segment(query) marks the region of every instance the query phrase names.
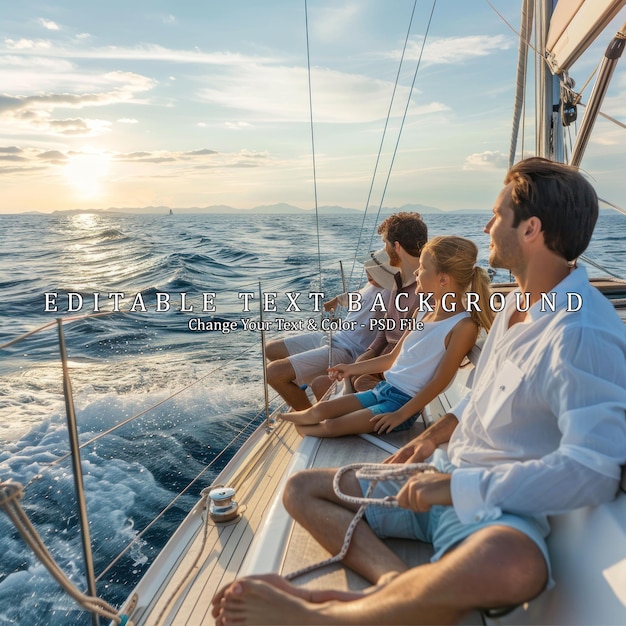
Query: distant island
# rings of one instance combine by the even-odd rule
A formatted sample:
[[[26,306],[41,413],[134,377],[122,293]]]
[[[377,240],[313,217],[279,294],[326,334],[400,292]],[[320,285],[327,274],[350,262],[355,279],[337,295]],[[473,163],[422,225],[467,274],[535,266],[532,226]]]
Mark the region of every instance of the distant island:
[[[285,203],[279,203],[268,205],[263,205],[248,209],[235,208],[227,205],[214,205],[203,207],[180,207],[158,206],[136,207],[111,207],[104,209],[81,209],[57,210],[50,213],[35,211],[28,212],[28,214],[37,214],[48,215],[88,213],[101,214],[137,214],[168,215],[174,217],[180,214],[200,214],[209,215],[213,214],[250,215],[315,215],[315,209],[305,209]],[[481,212],[480,209],[471,209],[446,211],[435,207],[419,204],[406,204],[400,207],[382,207],[381,214],[387,215],[398,211],[417,212],[424,214],[456,214]],[[322,216],[344,215],[363,215],[363,210],[349,207],[325,205],[318,207],[318,214]],[[368,212],[373,215],[378,211],[378,207],[370,206]]]

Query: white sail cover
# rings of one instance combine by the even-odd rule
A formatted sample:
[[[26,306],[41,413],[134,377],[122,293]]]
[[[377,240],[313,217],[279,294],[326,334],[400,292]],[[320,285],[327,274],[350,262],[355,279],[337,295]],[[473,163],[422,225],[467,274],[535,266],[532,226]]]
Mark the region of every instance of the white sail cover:
[[[571,66],[626,4],[626,0],[560,0],[555,7],[551,20],[546,46],[547,59],[554,74],[558,74],[570,68]]]

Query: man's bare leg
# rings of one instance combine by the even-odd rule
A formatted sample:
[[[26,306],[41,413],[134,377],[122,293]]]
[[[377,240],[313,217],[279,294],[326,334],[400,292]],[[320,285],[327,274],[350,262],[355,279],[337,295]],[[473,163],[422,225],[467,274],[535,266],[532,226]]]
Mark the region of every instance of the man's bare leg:
[[[284,400],[294,409],[298,411],[311,407],[311,403],[306,393],[295,381],[296,374],[289,359],[286,358],[268,362],[267,373],[268,384],[279,393]]]
[[[313,393],[318,401],[321,399],[331,386],[333,381],[326,375],[315,377],[310,386]]]
[[[280,339],[276,339],[268,342],[265,349],[265,354],[266,358],[270,361],[274,361],[287,358],[289,356],[289,352],[286,347],[284,340]]]
[[[457,624],[470,610],[520,604],[533,598],[544,589],[547,579],[547,567],[542,554],[534,542],[518,531],[504,526],[493,526],[480,530],[438,561],[408,570],[370,594],[364,594],[352,601],[330,601],[315,604],[286,592],[264,581],[245,579],[234,583],[225,591],[216,623],[222,626],[242,625],[327,624],[378,624],[383,625],[406,624]]]
[[[317,469],[303,471],[295,474],[288,480],[283,496],[283,502],[288,512],[327,550],[332,554],[337,554],[343,545],[346,530],[352,521],[358,506],[344,502],[335,495],[333,488],[335,469]],[[407,570],[407,566],[382,540],[378,538],[366,522],[360,521],[353,535],[344,563],[373,584],[379,584],[385,580]],[[352,472],[342,475],[340,486],[342,492],[349,495],[363,496],[359,482]]]

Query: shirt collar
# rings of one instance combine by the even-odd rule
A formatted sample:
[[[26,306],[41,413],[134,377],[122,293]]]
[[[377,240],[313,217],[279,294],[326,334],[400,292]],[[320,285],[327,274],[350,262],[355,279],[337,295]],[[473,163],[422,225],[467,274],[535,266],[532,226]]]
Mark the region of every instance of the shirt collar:
[[[568,294],[581,294],[588,282],[587,270],[583,267],[577,267],[571,271],[564,279],[553,288],[550,292],[546,293],[547,303],[541,299],[537,302],[528,310],[527,321],[533,321],[538,319],[553,312],[548,303],[555,302],[555,312],[570,306],[578,307],[578,301],[575,296],[570,296],[571,302],[568,298]],[[523,300],[521,303],[523,307]]]

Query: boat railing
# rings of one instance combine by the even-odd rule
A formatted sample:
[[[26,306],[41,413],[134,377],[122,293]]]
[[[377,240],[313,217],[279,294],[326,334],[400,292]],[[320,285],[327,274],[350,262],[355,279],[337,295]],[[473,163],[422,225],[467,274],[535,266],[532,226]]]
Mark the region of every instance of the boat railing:
[[[23,486],[11,479],[7,481],[0,480],[0,505],[27,543],[61,586],[68,593],[87,611],[92,611],[92,626],[99,626],[98,615],[119,624],[125,625],[127,617],[119,614],[112,606],[97,597],[96,585],[145,535],[208,472],[226,456],[242,443],[254,430],[265,422],[267,434],[272,432],[269,415],[269,407],[278,397],[269,398],[265,379],[265,405],[241,427],[221,450],[144,528],[137,532],[129,543],[96,575],[93,560],[87,508],[81,466],[81,451],[132,422],[149,413],[176,397],[210,378],[228,365],[259,346],[252,344],[200,377],[185,385],[158,401],[81,443],[79,438],[64,331],[65,324],[94,317],[110,316],[117,313],[107,311],[83,315],[59,318],[23,334],[0,345],[0,350],[8,349],[37,334],[57,327],[63,384],[63,393],[67,423],[70,450],[47,464]],[[24,492],[34,483],[43,478],[45,473],[70,458],[71,462],[77,501],[88,593],[81,592],[64,574],[48,551],[19,503]]]

